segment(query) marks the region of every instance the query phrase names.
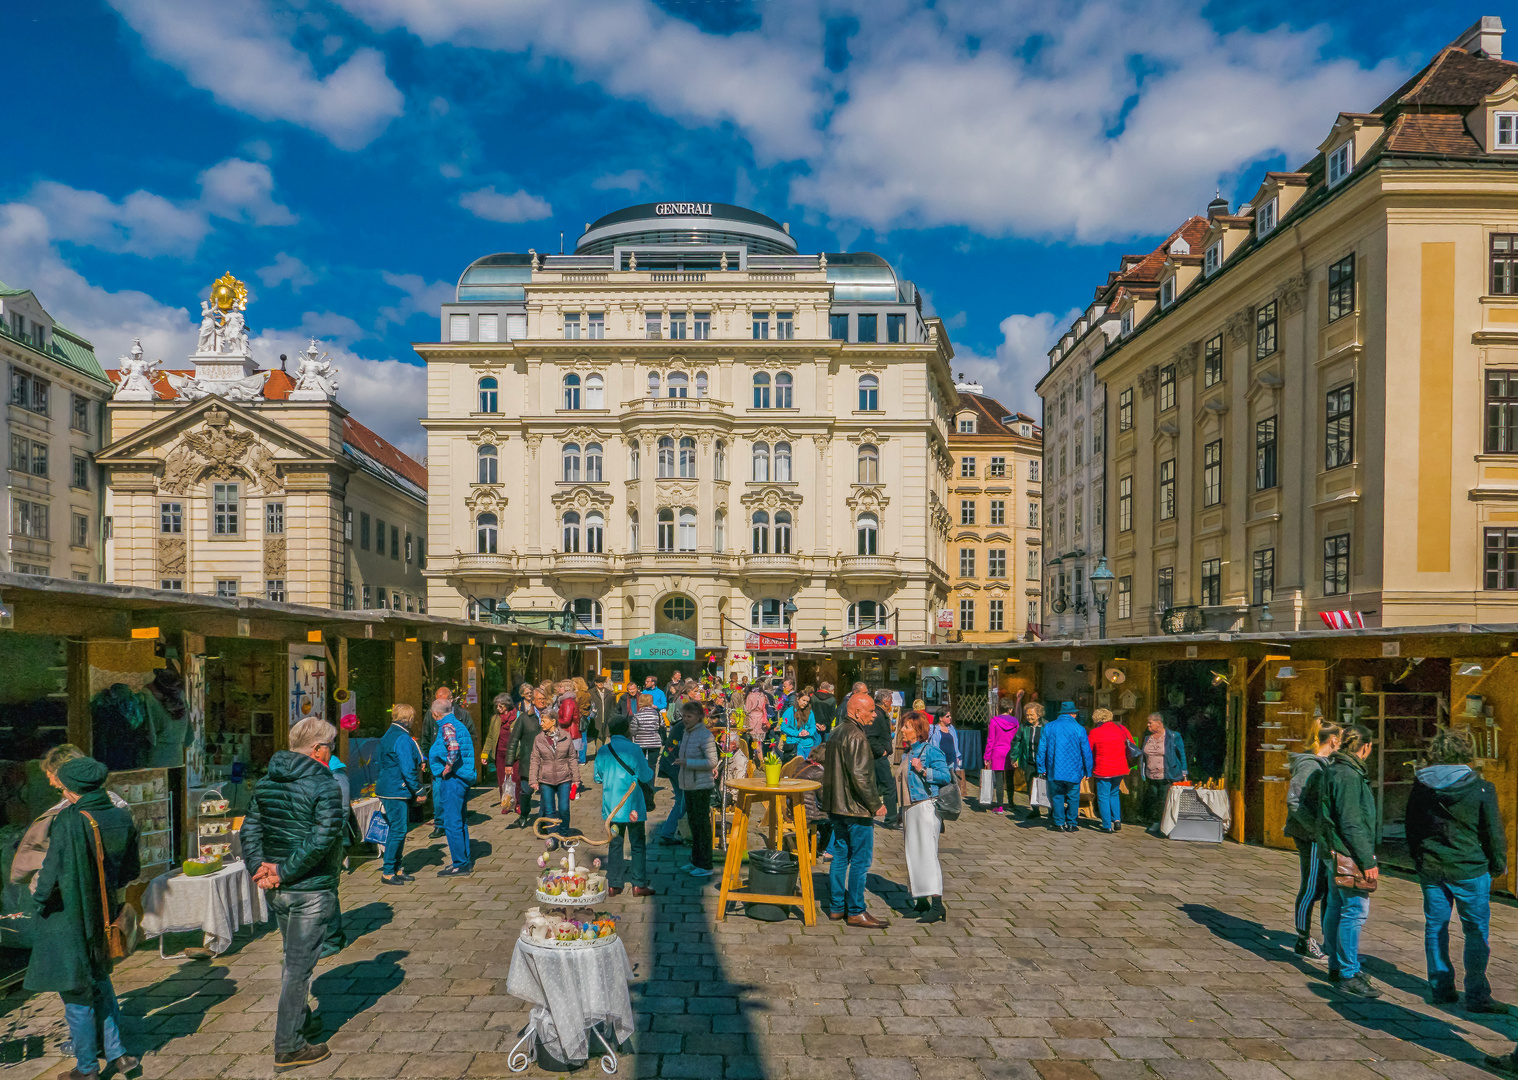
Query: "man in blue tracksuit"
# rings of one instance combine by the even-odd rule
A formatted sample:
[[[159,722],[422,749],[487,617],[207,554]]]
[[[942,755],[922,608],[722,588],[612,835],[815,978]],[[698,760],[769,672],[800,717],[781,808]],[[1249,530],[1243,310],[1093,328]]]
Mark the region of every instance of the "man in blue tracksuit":
[[[1092,773],[1094,762],[1088,734],[1075,718],[1074,702],[1063,702],[1058,716],[1044,728],[1038,751],[1037,768],[1047,779],[1051,808],[1051,830],[1073,832],[1077,830],[1081,781]]]
[[[392,709],[392,724],[381,740],[375,789],[381,805],[389,830],[383,853],[382,882],[387,885],[400,885],[415,879],[401,872],[401,861],[408,825],[408,803],[423,800],[422,753],[410,731],[415,715],[413,706],[397,703]]]
[[[449,865],[438,872],[438,876],[465,876],[472,872],[471,848],[464,814],[469,787],[478,776],[473,737],[469,726],[452,715],[446,714],[438,719],[436,735],[428,755],[429,770],[437,780],[442,812],[442,819],[451,861]]]

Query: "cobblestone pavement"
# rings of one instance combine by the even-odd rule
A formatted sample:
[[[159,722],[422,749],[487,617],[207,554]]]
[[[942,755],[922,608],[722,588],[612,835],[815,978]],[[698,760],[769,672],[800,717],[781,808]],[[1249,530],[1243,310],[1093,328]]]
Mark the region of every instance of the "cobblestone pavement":
[[[1420,902],[1413,882],[1382,878],[1364,941],[1368,971],[1389,990],[1377,1004],[1341,1000],[1327,988],[1323,971],[1290,953],[1289,909],[1296,870],[1295,855],[1253,847],[1172,843],[1141,832],[1056,834],[1013,818],[971,812],[949,827],[943,849],[949,921],[928,927],[896,913],[886,931],[730,919],[716,924],[716,890],[675,873],[687,850],[652,847],[657,898],[616,898],[635,974],[636,1054],[622,1058],[623,1075],[684,1077],[1013,1078],[1017,1080],[1375,1080],[1488,1075],[1466,1062],[1513,1045],[1518,1021],[1431,1007],[1423,999]],[[513,942],[530,895],[538,843],[493,815],[473,828],[479,864],[472,878],[437,879],[442,847],[415,828],[405,865],[419,876],[413,886],[383,888],[372,860],[345,879],[341,894],[353,944],[320,965],[314,988],[334,1056],[294,1077],[506,1077],[506,1054],[526,1020],[526,1006],[504,993]],[[213,961],[164,961],[145,949],[117,968],[130,1048],[143,1051],[149,1079],[272,1076],[271,1036],[279,978],[280,937],[268,931]],[[42,1036],[47,1054],[8,1069],[14,1080],[60,1072],[61,1004],[52,996],[6,1000],[7,1039]],[[869,906],[880,916],[905,903],[901,834],[878,830]],[[1518,910],[1504,902],[1494,909],[1492,979],[1499,998],[1515,999]],[[486,811],[489,793],[476,790],[473,806]]]

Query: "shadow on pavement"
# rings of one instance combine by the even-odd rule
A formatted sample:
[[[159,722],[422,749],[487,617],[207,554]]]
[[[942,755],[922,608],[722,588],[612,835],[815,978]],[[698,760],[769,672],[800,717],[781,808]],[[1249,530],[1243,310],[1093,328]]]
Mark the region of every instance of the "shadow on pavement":
[[[312,983],[312,993],[318,1002],[315,1019],[321,1023],[322,1034],[307,1033],[307,1037],[315,1041],[323,1041],[335,1034],[351,1019],[372,1006],[381,998],[401,985],[406,975],[399,962],[409,954],[405,949],[382,952],[372,959],[336,966],[320,974]]]
[[[206,961],[192,960],[181,963],[165,977],[147,986],[117,995],[124,1020],[124,1041],[138,1055],[162,1050],[172,1039],[198,1031],[206,1014],[213,1006],[234,996],[238,988],[226,967]]]
[[[376,931],[389,923],[394,918],[394,909],[388,902],[372,901],[360,907],[344,911],[342,917],[348,945],[352,945],[356,940],[366,934]]]

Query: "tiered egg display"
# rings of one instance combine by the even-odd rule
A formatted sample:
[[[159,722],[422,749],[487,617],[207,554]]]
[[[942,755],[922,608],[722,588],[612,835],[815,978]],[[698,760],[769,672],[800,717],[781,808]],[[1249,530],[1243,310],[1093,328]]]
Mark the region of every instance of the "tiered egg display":
[[[607,912],[564,909],[550,909],[546,911],[534,906],[527,910],[520,937],[533,944],[575,948],[593,947],[615,941],[617,917]]]

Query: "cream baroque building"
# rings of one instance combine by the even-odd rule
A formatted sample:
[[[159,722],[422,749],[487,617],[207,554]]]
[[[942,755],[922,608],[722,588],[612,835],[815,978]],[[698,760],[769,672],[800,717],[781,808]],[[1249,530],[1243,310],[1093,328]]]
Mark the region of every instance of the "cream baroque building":
[[[433,500],[429,595],[434,612],[451,615],[506,602],[514,610],[573,610],[583,630],[620,643],[655,631],[682,634],[703,648],[742,648],[751,633],[795,634],[806,642],[862,631],[927,643],[947,594],[947,430],[957,399],[948,363],[953,351],[940,321],[921,317],[917,290],[877,256],[858,253],[800,255],[787,227],[746,209],[721,204],[671,203],[630,207],[589,224],[573,255],[497,254],[468,266],[441,318],[442,342],[416,346],[428,365],[427,427]]]

